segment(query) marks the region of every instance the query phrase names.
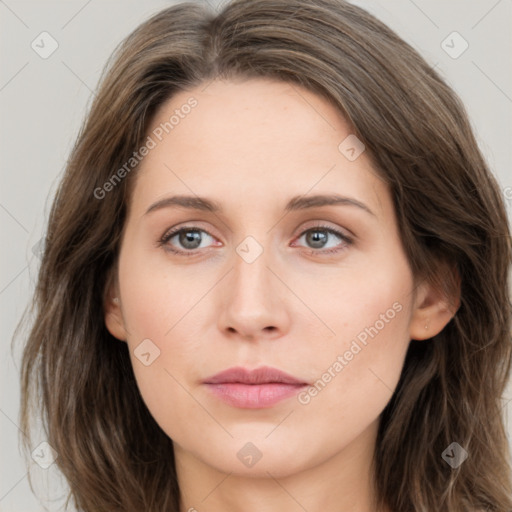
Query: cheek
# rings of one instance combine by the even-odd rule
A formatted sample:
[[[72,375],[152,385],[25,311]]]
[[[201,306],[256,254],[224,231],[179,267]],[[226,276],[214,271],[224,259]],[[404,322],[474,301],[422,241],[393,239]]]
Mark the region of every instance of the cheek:
[[[195,377],[200,363],[198,350],[204,347],[204,334],[201,336],[199,317],[204,318],[204,304],[201,299],[213,285],[212,276],[203,275],[199,272],[181,272],[177,269],[170,273],[170,267],[134,250],[121,254],[119,265],[119,280],[129,352],[137,384],[143,399],[154,418],[166,433],[172,437],[176,434],[175,427],[180,428],[183,423],[178,419],[188,414],[195,404],[186,391]]]
[[[317,424],[316,428],[322,428],[322,413],[327,410],[333,425],[342,422],[345,433],[355,435],[366,425],[377,419],[391,397],[400,377],[406,351],[409,344],[409,325],[412,305],[411,298],[412,278],[404,261],[404,266],[389,267],[378,272],[355,272],[345,280],[343,286],[332,287],[331,299],[326,302],[321,314],[330,319],[330,325],[336,333],[310,360],[314,366],[315,380],[313,386],[299,396],[299,401],[304,407],[309,420]]]
[[[391,352],[408,341],[408,325],[410,320],[412,279],[407,262],[397,258],[394,263],[386,266],[368,263],[357,268],[343,269],[326,277],[302,278],[294,286],[294,291],[305,300],[315,315],[320,340],[324,340],[322,349],[326,348],[329,356],[333,356],[330,348],[338,354],[343,354],[356,342],[364,349],[372,347],[372,351],[360,350],[374,354]],[[367,268],[375,268],[370,273]],[[357,353],[357,345],[352,352]],[[300,318],[295,321],[300,324]]]
[[[127,243],[125,251],[121,255],[119,265],[119,277],[121,292],[123,299],[123,315],[129,331],[129,337],[132,343],[136,343],[140,339],[149,338],[167,342],[173,338],[173,332],[189,314],[196,314],[195,308],[210,285],[207,275],[202,275],[200,271],[192,272],[183,270],[167,261],[160,250],[147,250],[139,249],[136,243],[131,244]]]

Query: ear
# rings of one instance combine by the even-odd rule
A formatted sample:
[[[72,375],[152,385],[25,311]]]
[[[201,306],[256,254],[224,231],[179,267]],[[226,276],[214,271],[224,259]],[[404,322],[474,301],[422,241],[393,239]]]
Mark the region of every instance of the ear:
[[[410,338],[414,340],[423,340],[431,338],[440,333],[456,313],[460,305],[460,278],[456,269],[452,268],[443,272],[438,281],[434,283],[423,281],[416,290],[413,310],[410,325]]]
[[[126,341],[127,337],[127,331],[125,326],[121,303],[117,278],[111,276],[116,272],[112,271],[111,275],[108,279],[104,294],[103,301],[104,319],[107,329],[111,335],[121,341]]]

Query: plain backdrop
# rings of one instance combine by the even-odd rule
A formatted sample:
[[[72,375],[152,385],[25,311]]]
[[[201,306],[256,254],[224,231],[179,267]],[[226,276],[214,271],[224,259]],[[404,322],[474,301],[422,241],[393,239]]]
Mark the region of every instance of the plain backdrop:
[[[27,478],[27,467],[18,449],[19,345],[11,355],[10,345],[14,329],[30,297],[39,263],[38,244],[43,235],[51,201],[85,112],[94,93],[101,70],[116,45],[133,29],[152,14],[175,2],[160,0],[86,0],[46,1],[0,0],[0,44],[2,48],[0,74],[1,163],[0,194],[1,256],[0,294],[1,312],[0,365],[0,512],[34,512],[45,510],[31,493]],[[511,0],[482,0],[471,2],[464,0],[362,0],[357,2],[393,28],[434,66],[461,97],[468,111],[481,149],[499,180],[510,213],[512,209],[512,178],[511,165],[512,117]],[[62,481],[54,465],[45,470],[32,462],[31,466],[38,489],[49,510],[59,510],[62,503]],[[502,399],[510,437],[512,438],[512,389]],[[51,55],[45,55],[53,46],[58,45]]]

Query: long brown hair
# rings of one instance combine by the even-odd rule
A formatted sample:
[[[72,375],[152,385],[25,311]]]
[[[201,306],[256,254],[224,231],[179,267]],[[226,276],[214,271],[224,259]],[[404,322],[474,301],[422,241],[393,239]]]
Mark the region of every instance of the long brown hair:
[[[411,342],[399,384],[381,418],[374,463],[377,498],[395,512],[447,512],[483,510],[505,512],[512,510],[512,482],[501,399],[511,368],[510,304],[508,282],[511,259],[510,233],[501,193],[479,150],[460,99],[409,45],[366,11],[341,0],[233,0],[216,13],[203,4],[187,2],[163,10],[137,28],[116,51],[101,80],[101,84],[70,157],[50,214],[43,258],[32,305],[33,320],[23,356],[21,426],[28,433],[39,400],[49,442],[59,455],[57,463],[70,485],[70,497],[79,509],[87,511],[179,511],[180,498],[171,441],[155,422],[139,395],[126,345],[114,339],[104,326],[104,290],[114,270],[136,167],[113,183],[112,178],[146,141],[148,127],[158,107],[177,91],[186,90],[215,78],[266,77],[301,85],[331,101],[364,143],[377,172],[390,186],[405,250],[415,277],[434,281],[450,295],[453,289],[440,269],[448,267],[460,278],[460,309],[443,331],[428,341]],[[456,441],[470,456],[454,469],[441,457],[445,449]]]

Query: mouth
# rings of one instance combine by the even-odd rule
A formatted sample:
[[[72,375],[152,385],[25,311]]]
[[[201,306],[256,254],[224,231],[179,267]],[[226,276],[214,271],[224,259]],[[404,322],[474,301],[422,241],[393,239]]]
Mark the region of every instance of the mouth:
[[[246,409],[258,409],[270,407],[296,394],[309,384],[275,368],[265,367],[250,370],[240,367],[234,367],[206,379],[202,382],[214,396],[231,406]]]

